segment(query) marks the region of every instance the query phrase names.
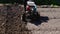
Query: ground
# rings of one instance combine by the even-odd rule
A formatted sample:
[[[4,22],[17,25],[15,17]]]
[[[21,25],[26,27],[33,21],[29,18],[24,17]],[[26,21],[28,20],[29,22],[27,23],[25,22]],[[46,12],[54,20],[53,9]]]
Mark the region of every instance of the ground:
[[[60,8],[37,8],[37,10],[41,17],[40,18],[39,21],[36,21],[34,23],[31,23],[29,22],[27,23],[26,28],[28,28],[28,30],[30,30],[30,32],[29,33],[31,33],[31,34],[60,34]],[[19,15],[21,14],[19,12],[15,15],[15,13],[13,15],[15,15],[16,17],[13,16],[14,17],[12,22],[12,18],[11,19],[8,19],[9,21],[8,23],[6,23],[6,20],[4,18],[6,18],[6,16],[4,12],[6,12],[6,10],[3,11],[4,8],[7,8],[5,7],[3,8],[1,7],[2,10],[0,11],[0,34],[4,34],[6,31],[5,31],[5,28],[9,28],[9,29],[6,29],[7,30],[7,34],[9,33],[19,34],[21,31],[20,31],[21,29],[20,29],[22,27],[22,30],[26,29],[23,26],[25,26],[25,25],[23,25],[21,27],[19,26],[21,23],[20,23],[20,16]],[[9,27],[4,27],[4,23],[7,24]],[[3,12],[4,15],[1,16],[2,13],[1,12]],[[9,17],[12,17],[9,15]],[[27,32],[27,31],[24,31],[24,32]],[[13,9],[14,12],[15,12]],[[2,21],[2,20],[4,20]],[[12,28],[10,29],[10,28]],[[15,7],[14,7],[15,8]],[[11,12],[11,11],[10,11]],[[7,14],[7,13],[6,13]],[[12,14],[11,15],[12,15]],[[18,14],[19,14],[19,15]],[[15,22],[14,22],[15,21]],[[22,22],[23,23],[23,22]],[[12,23],[13,23],[13,24]],[[10,26],[9,25],[10,25]],[[13,31],[13,32],[12,32]]]
[[[44,21],[40,22],[40,24],[37,25],[35,23],[30,23],[30,22],[28,22],[26,27],[30,30],[31,30],[32,34],[60,34],[60,8],[38,8],[38,12],[41,15],[42,18],[41,19]],[[38,21],[36,23],[38,23]],[[45,22],[44,19],[45,19]],[[48,20],[47,19],[48,19]],[[46,20],[47,20],[47,21]]]

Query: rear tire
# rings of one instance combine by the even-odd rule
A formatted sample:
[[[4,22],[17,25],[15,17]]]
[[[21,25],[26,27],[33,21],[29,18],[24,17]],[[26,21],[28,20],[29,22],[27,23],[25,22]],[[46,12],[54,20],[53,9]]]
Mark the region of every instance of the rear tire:
[[[36,20],[40,18],[40,16],[37,11],[36,14],[33,14],[33,20]]]

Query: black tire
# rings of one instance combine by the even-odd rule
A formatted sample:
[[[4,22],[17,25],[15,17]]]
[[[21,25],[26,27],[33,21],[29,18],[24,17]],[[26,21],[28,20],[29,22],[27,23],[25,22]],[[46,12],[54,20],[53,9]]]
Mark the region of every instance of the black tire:
[[[40,18],[40,13],[39,15],[37,11],[37,18]]]
[[[37,11],[36,14],[33,15],[33,18],[36,18],[34,20],[41,18],[40,17],[40,16]]]
[[[22,21],[27,22],[25,19],[26,18],[25,14],[23,14],[22,19]]]
[[[27,16],[24,13],[22,17],[22,21],[24,21],[24,22],[28,22],[28,20],[30,20],[29,23],[31,20],[30,16]],[[29,19],[27,20],[27,19]]]

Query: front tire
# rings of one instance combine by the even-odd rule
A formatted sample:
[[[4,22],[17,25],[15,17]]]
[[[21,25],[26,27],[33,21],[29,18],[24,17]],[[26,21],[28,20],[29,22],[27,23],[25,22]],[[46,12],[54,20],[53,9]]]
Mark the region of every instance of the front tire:
[[[26,18],[25,14],[23,14],[22,19],[22,21],[27,22],[25,19]]]

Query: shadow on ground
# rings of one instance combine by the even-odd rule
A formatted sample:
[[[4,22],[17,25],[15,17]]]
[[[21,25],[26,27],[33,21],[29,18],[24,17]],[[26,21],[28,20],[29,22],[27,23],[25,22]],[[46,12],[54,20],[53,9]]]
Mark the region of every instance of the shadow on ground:
[[[39,16],[41,17],[37,19],[30,22],[38,26],[39,25],[44,22],[48,22],[49,18],[46,16]]]

